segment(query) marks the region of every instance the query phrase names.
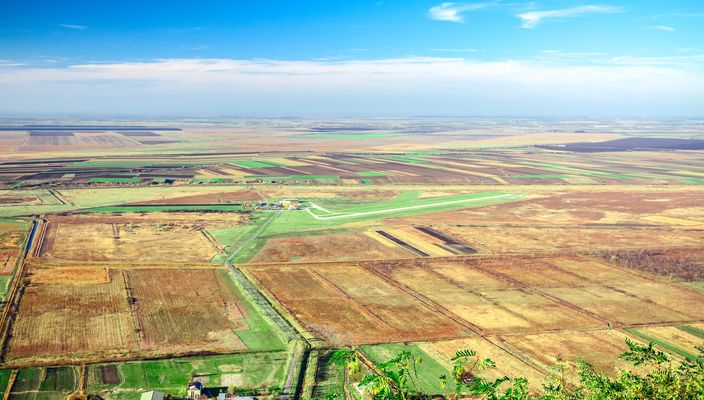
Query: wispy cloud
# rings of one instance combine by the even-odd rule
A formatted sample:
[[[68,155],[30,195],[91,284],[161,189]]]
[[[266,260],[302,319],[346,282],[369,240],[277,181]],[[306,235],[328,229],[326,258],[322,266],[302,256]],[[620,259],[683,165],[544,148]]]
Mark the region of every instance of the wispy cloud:
[[[670,26],[661,25],[657,25],[652,27],[654,29],[664,31],[668,31],[670,32],[675,31],[675,28]]]
[[[435,20],[459,23],[465,22],[462,13],[484,9],[496,5],[496,2],[466,3],[445,2],[430,8],[428,12],[428,17]]]
[[[522,20],[522,28],[529,29],[533,29],[545,19],[559,18],[576,17],[583,16],[589,14],[597,14],[616,13],[623,12],[622,7],[595,5],[586,5],[571,8],[535,11],[531,11],[518,14],[517,17]]]
[[[89,112],[133,112],[138,108],[146,113],[173,112],[196,112],[227,113],[232,111],[277,114],[297,113],[310,114],[312,109],[319,113],[424,114],[506,114],[520,109],[521,113],[546,115],[565,114],[678,114],[699,113],[704,100],[704,57],[695,53],[691,56],[665,59],[646,59],[634,57],[609,58],[600,63],[586,64],[580,60],[557,62],[550,60],[514,60],[492,61],[470,60],[458,57],[413,57],[389,59],[322,61],[209,59],[173,59],[103,64],[78,64],[66,66],[0,68],[0,84],[4,95],[0,102],[1,112],[69,112],[79,110]],[[547,51],[553,55],[562,53]]]
[[[74,24],[65,23],[61,23],[57,25],[59,26],[67,29],[78,30],[84,30],[88,29],[88,27],[84,25]]]
[[[15,62],[13,61],[0,59],[0,68],[8,68],[25,66],[27,64],[23,63]]]
[[[663,18],[700,18],[704,17],[704,12],[683,12],[674,10],[663,13],[653,15],[649,18],[655,20]]]

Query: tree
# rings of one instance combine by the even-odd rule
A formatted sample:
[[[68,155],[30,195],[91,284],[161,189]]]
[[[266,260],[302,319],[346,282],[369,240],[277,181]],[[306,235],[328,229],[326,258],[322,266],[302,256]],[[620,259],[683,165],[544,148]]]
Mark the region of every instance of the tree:
[[[693,399],[704,400],[704,346],[697,347],[700,353],[699,357],[674,364],[669,355],[655,348],[653,343],[645,345],[626,339],[628,350],[618,357],[636,366],[643,366],[646,372],[620,371],[614,378],[604,374],[585,361],[577,360],[576,382],[570,384],[564,376],[564,364],[558,359],[555,373],[551,380],[543,384],[540,393],[531,393],[527,379],[518,377],[510,378],[505,376],[491,381],[477,376],[480,371],[496,366],[491,359],[482,359],[471,349],[460,350],[450,360],[451,369],[449,377],[445,375],[439,377],[441,386],[454,388],[445,396],[453,400],[468,396],[476,399],[491,400],[662,400]],[[374,372],[361,377],[359,384],[374,400],[422,400],[430,397],[420,386],[417,371],[420,360],[407,351],[403,351],[391,359],[376,366]],[[360,372],[361,356],[355,349],[341,349],[330,359],[346,370]]]

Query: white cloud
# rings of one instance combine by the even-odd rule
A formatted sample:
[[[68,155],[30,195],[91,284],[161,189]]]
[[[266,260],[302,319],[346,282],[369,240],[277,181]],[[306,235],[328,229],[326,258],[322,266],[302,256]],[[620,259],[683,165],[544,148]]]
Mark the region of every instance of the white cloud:
[[[57,25],[59,26],[67,29],[78,30],[84,30],[88,29],[88,27],[83,25],[74,24],[62,23],[61,23]]]
[[[466,12],[479,10],[496,5],[496,2],[470,3],[462,3],[446,2],[430,8],[428,12],[429,18],[436,20],[453,22],[458,23],[463,23],[464,19],[461,14]]]
[[[675,31],[675,28],[670,26],[660,25],[656,25],[658,26],[653,26],[652,28],[657,30],[668,31],[670,32]]]
[[[570,8],[538,11],[531,11],[518,14],[517,17],[522,20],[522,28],[528,29],[532,29],[539,25],[543,20],[553,18],[579,17],[587,14],[602,13],[616,13],[624,11],[621,7],[593,5],[587,5]]]
[[[372,115],[446,114],[463,115],[581,115],[592,114],[615,115],[682,115],[699,113],[704,102],[704,76],[702,55],[674,60],[645,60],[632,57],[606,60],[603,64],[557,63],[535,60],[477,61],[460,58],[426,57],[346,61],[306,61],[207,59],[171,59],[137,62],[79,64],[66,67],[17,67],[0,69],[0,85],[3,89],[0,112],[61,112],[150,114],[167,113],[191,115],[197,113],[221,114],[293,115],[365,114]]]

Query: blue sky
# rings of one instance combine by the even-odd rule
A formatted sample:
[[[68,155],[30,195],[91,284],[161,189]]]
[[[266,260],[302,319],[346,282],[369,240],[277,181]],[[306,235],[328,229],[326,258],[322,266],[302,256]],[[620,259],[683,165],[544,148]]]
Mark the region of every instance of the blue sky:
[[[697,115],[704,104],[704,5],[699,1],[473,1],[320,1],[140,1],[101,2],[91,1],[6,1],[0,14],[0,87],[7,95],[0,99],[0,113],[168,114],[209,115],[399,115],[422,114],[455,115]]]

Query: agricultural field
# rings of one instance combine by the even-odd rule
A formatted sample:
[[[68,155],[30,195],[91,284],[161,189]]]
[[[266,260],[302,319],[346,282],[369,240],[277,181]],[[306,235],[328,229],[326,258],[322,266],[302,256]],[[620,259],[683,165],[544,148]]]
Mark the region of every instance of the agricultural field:
[[[0,298],[4,298],[17,266],[20,260],[20,258],[31,224],[26,221],[7,219],[0,219]]]
[[[466,336],[469,332],[466,328],[436,311],[364,267],[349,264],[341,268],[337,265],[283,266],[252,266],[247,269],[271,294],[280,303],[311,332],[333,345],[342,345],[391,341],[426,340]],[[412,326],[405,323],[411,318],[416,321]]]
[[[224,270],[208,269],[128,269],[95,266],[83,267],[31,268],[30,283],[26,289],[13,329],[13,338],[8,349],[5,362],[12,365],[53,362],[73,362],[77,360],[128,359],[138,354],[160,355],[199,352],[232,352],[250,349],[261,350],[277,350],[283,347],[282,340],[270,323],[257,313],[252,305],[240,292]]]
[[[379,335],[385,334],[388,341],[417,341],[445,338],[460,338],[471,333],[500,335],[533,334],[560,331],[634,326],[640,324],[693,323],[700,320],[704,293],[676,286],[669,282],[636,274],[583,256],[506,256],[447,261],[442,260],[366,261],[358,265],[341,263],[293,266],[285,267],[274,264],[248,267],[249,271],[267,291],[310,331],[332,344],[376,343]],[[436,321],[431,328],[425,326],[425,316],[415,332],[397,328],[399,319],[410,312],[420,315],[431,309]],[[309,288],[304,292],[292,289],[299,287]]]
[[[79,382],[79,372],[77,367],[48,367],[46,368],[32,368],[22,369],[17,372],[17,376],[13,386],[9,394],[10,398],[15,399],[33,400],[37,399],[58,400],[66,398],[77,390]]]
[[[282,387],[285,379],[286,371],[285,367],[289,361],[290,354],[286,352],[261,352],[190,358],[175,358],[164,360],[140,361],[120,363],[98,364],[91,365],[87,372],[87,386],[89,392],[98,394],[103,398],[115,400],[137,400],[143,391],[155,389],[174,396],[187,396],[185,383],[195,377],[199,378],[207,385],[256,389],[265,393]]]
[[[104,216],[97,214],[58,216],[49,218],[39,255],[43,258],[55,262],[118,262],[153,263],[208,263],[212,257],[222,251],[216,241],[209,235],[208,230],[242,224],[247,216],[240,214],[223,213],[216,216],[208,214],[196,214],[190,213],[186,216],[171,213],[167,214],[159,213],[143,216],[139,214],[126,213],[121,215],[108,214]]]
[[[0,154],[0,292],[3,298],[0,320],[0,392],[14,398],[63,399],[82,388],[107,400],[137,400],[143,391],[156,390],[182,398],[191,378],[238,393],[322,398],[346,390],[346,397],[361,400],[352,378],[330,361],[334,351],[343,347],[356,347],[371,364],[379,364],[406,350],[422,361],[418,383],[429,393],[444,393],[437,376],[447,374],[455,351],[470,348],[497,366],[477,373],[480,377],[524,376],[534,392],[562,366],[567,380],[574,381],[577,358],[612,376],[629,366],[617,356],[626,349],[625,339],[654,344],[677,360],[697,358],[697,346],[704,344],[704,167],[701,151],[690,146],[700,126],[694,122],[670,125],[650,121],[626,130],[624,121],[515,121],[499,123],[466,119],[418,119],[326,122],[300,119],[232,120],[215,124],[196,122],[59,126],[36,124],[35,129],[0,130],[0,142],[13,146],[12,153]],[[658,148],[674,141],[641,141],[668,131],[690,148]]]

